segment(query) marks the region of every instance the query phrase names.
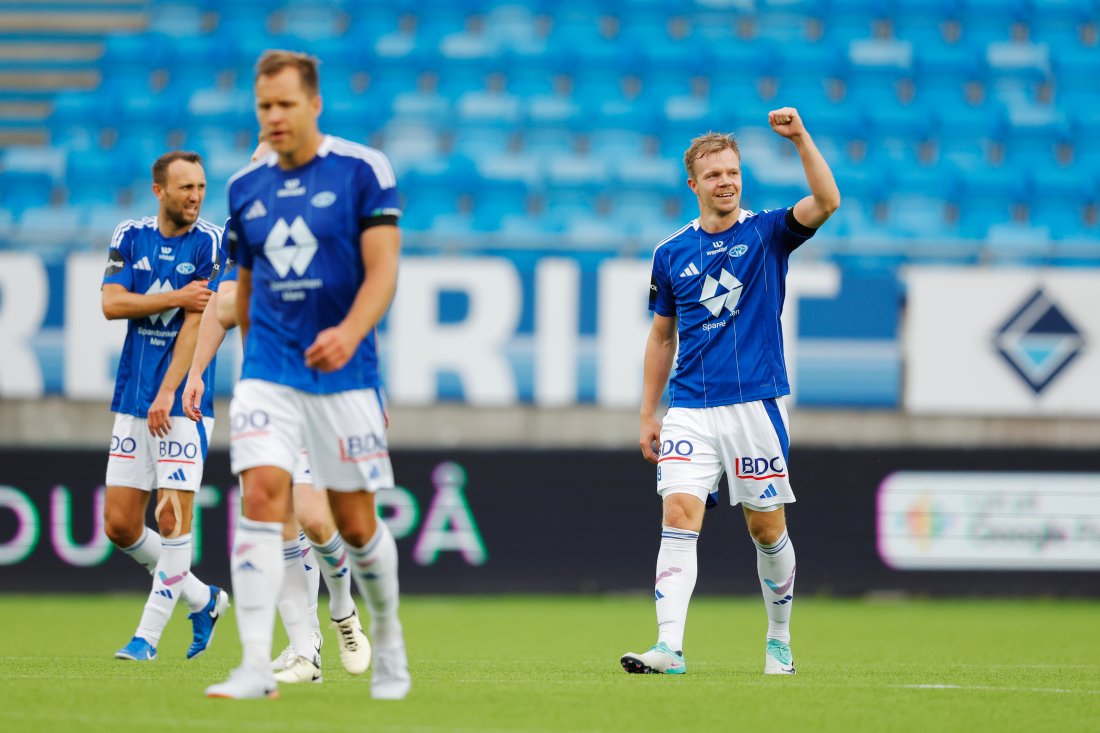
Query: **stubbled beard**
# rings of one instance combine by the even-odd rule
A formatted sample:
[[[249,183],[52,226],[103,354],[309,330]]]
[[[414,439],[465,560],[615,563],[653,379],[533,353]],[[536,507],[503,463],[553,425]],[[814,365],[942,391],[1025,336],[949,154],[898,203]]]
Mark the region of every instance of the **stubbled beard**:
[[[165,211],[167,217],[174,227],[179,228],[187,227],[193,224],[197,218],[197,214],[195,219],[189,219],[182,209],[172,209],[170,208]]]

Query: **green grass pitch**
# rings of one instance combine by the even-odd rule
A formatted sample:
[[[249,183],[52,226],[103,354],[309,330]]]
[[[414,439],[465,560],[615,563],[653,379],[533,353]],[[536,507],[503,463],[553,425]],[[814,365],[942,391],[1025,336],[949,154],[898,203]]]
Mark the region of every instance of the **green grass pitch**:
[[[238,662],[239,647],[233,614],[222,622],[211,651],[190,663],[183,658],[190,634],[185,608],[178,608],[152,664],[113,661],[112,653],[129,639],[144,602],[140,596],[0,596],[0,730],[13,732],[308,731],[440,732],[653,731],[922,731],[1100,731],[1100,603],[1085,601],[867,601],[801,598],[795,607],[793,648],[799,673],[794,678],[762,676],[765,620],[760,599],[697,598],[691,609],[686,647],[687,676],[625,675],[617,662],[622,651],[646,649],[655,638],[653,604],[642,594],[635,597],[406,597],[402,602],[413,682],[412,694],[403,702],[373,701],[366,678],[353,678],[340,668],[332,631],[326,629],[323,685],[282,685],[279,701],[207,701],[201,692]],[[279,627],[275,652],[286,642]]]

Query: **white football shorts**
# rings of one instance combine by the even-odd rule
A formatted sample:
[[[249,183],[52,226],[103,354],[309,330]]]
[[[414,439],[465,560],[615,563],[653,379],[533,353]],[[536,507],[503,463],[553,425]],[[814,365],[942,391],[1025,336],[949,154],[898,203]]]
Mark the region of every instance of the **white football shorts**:
[[[111,440],[106,475],[106,485],[128,487],[146,491],[162,488],[196,492],[200,488],[208,446],[208,437],[213,431],[214,421],[213,417],[204,417],[201,423],[196,423],[184,416],[171,416],[172,426],[166,438],[155,437],[149,432],[147,419],[130,415],[116,414]]]
[[[295,485],[301,484],[310,485],[314,485],[311,468],[309,460],[309,453],[303,449],[299,454],[293,473],[293,478],[292,483]]]
[[[784,403],[781,398],[707,408],[670,408],[663,421],[657,473],[657,490],[662,497],[677,493],[692,494],[704,501],[717,489],[724,473],[728,479],[731,506],[739,503],[758,511],[769,511],[796,500],[790,485],[787,464],[789,443],[788,418]]]
[[[326,489],[340,491],[366,490],[371,492],[394,488],[394,479],[388,451],[385,411],[380,392],[375,389],[352,390],[328,394],[313,394],[263,380],[250,379],[237,382],[231,404],[230,454],[232,471],[237,474],[254,467],[275,466],[295,475],[301,450],[307,450],[313,481]]]

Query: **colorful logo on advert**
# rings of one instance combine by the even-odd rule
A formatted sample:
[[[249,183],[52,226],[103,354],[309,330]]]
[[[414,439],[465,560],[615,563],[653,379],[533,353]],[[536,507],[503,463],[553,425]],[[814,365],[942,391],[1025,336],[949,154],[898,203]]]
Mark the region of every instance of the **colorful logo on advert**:
[[[927,550],[931,545],[933,540],[943,534],[951,523],[951,519],[949,515],[937,509],[929,494],[921,494],[899,518],[904,525],[904,532],[915,539],[922,549]]]

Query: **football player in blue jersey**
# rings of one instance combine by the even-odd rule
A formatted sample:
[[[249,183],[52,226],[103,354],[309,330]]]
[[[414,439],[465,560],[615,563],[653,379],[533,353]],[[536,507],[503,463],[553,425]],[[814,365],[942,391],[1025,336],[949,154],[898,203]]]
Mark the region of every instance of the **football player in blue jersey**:
[[[209,433],[213,427],[212,406],[208,402],[205,421],[197,424],[183,418],[180,395],[193,352],[200,316],[210,296],[205,283],[214,271],[222,230],[199,217],[207,184],[200,156],[177,150],[160,157],[153,166],[153,191],[160,203],[157,217],[121,222],[113,236],[102,288],[102,310],[108,319],[128,318],[127,334],[119,364],[111,410],[116,413],[106,474],[105,533],[114,544],[153,574],[153,587],[133,639],[115,654],[116,658],[143,661],[155,659],[159,640],[177,601],[181,596],[190,610],[194,637],[186,658],[193,658],[207,649],[217,621],[230,603],[226,591],[200,582],[190,571],[192,558],[191,528],[194,494],[200,487]],[[153,489],[159,494],[155,512],[159,534],[144,525],[146,509]]]
[[[233,471],[241,475],[243,513],[235,536],[231,565],[243,651],[242,664],[223,682],[207,688],[208,697],[237,698],[275,697],[278,690],[269,667],[277,595],[283,579],[282,523],[289,505],[293,472],[301,449],[308,450],[314,479],[328,490],[328,500],[371,615],[370,635],[374,650],[371,692],[375,698],[400,699],[408,693],[410,683],[403,631],[398,615],[397,549],[393,536],[377,516],[373,492],[394,487],[375,344],[375,330],[394,294],[400,245],[397,222],[401,213],[392,166],[380,151],[322,134],[318,126],[321,104],[316,60],[303,54],[270,50],[258,61],[255,82],[256,110],[262,133],[275,152],[237,173],[229,183],[230,244],[239,266],[237,311],[245,351],[241,378],[232,399],[230,448]]]
[[[831,171],[794,108],[786,107],[768,113],[770,128],[796,146],[811,193],[790,208],[755,212],[741,208],[742,180],[739,148],[733,136],[713,132],[693,140],[684,157],[689,186],[698,198],[699,217],[657,245],[653,258],[649,307],[655,315],[645,349],[640,444],[644,458],[657,466],[657,489],[663,500],[663,523],[655,583],[658,643],[644,653],[625,653],[620,660],[627,673],[685,673],[683,641],[688,606],[697,578],[696,548],[706,505],[714,502],[721,476],[727,475],[731,505],[741,504],[757,554],[757,567],[768,620],[765,648],[765,674],[794,674],[789,625],[795,575],[795,554],[787,533],[784,505],[795,501],[787,470],[789,440],[784,396],[790,393],[784,358],[781,320],[789,256],[839,207],[840,195]],[[669,389],[669,406],[662,425],[656,413],[667,382]]]
[[[294,511],[289,511],[283,525],[283,551],[285,574],[276,604],[291,642],[271,664],[277,682],[322,682],[320,653],[322,638],[317,617],[319,584],[322,577],[329,591],[332,626],[336,630],[342,664],[352,674],[363,674],[370,664],[370,646],[359,623],[351,590],[351,578],[346,549],[334,523],[324,490],[313,482],[307,454],[303,451],[295,467],[292,491]],[[220,276],[211,280],[209,286],[213,294],[202,316],[194,357],[183,394],[184,412],[196,422],[202,420],[201,407],[206,388],[203,376],[229,329],[237,327],[236,299],[237,269],[224,249],[220,257],[224,263]],[[254,161],[271,153],[267,142],[261,142],[253,154]],[[318,558],[325,564],[319,568]]]

